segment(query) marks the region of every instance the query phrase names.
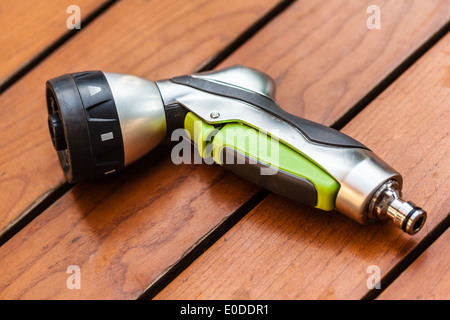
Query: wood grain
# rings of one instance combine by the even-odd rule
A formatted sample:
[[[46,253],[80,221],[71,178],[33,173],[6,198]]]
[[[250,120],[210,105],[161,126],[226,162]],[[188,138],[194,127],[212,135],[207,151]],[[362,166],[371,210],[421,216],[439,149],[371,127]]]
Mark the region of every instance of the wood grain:
[[[43,0],[37,1],[33,0],[9,1],[1,0],[0,6],[0,86],[8,80],[12,75],[51,45],[69,31],[66,23],[71,14],[67,14],[67,8],[71,5],[75,5],[79,6],[81,13],[81,27],[83,27],[83,22],[86,17],[104,4],[106,0],[99,1],[91,0]]]
[[[217,167],[207,166],[174,166],[167,154],[155,151],[139,163],[118,175],[102,182],[78,185],[1,248],[2,272],[0,294],[1,298],[134,298],[165,269],[180,258],[184,252],[198,240],[198,234],[205,234],[249,198],[251,185],[239,183],[236,177]],[[0,97],[0,104],[7,109],[18,111],[5,114],[0,123],[3,138],[0,148],[1,177],[0,184],[1,226],[6,226],[41,194],[61,183],[63,177],[46,128],[46,111],[44,97],[44,84],[47,79],[64,73],[92,69],[133,74],[155,80],[183,73],[188,73],[225,47],[253,23],[278,3],[274,0],[254,1],[176,1],[158,2],[127,1],[119,2],[12,87]],[[82,291],[69,291],[66,286],[66,268],[72,264],[80,265],[84,276]],[[239,185],[240,196],[234,197],[231,190],[224,191],[228,185]],[[168,243],[178,250],[167,249]]]
[[[129,73],[155,80],[179,74],[192,72],[196,67],[212,57],[276,4],[276,0],[255,1],[244,3],[235,0],[226,5],[221,1],[199,1],[189,2],[178,0],[166,2],[123,1],[113,6],[95,25],[86,27],[71,41],[46,60],[0,97],[0,105],[6,110],[14,110],[14,112],[5,112],[0,120],[0,130],[2,137],[0,144],[0,236],[65,181],[49,137],[44,92],[46,80],[65,73],[96,69],[112,72]]]
[[[450,59],[450,35],[447,35],[404,74],[345,127],[343,131],[364,143],[404,175],[404,197],[418,204],[428,211],[426,226],[417,234],[411,237],[387,222],[374,225],[362,226],[335,212],[329,213],[311,209],[271,194],[218,241],[158,295],[156,299],[359,299],[368,293],[367,281],[371,273],[367,273],[368,266],[378,265],[382,277],[406,256],[450,211],[449,190],[450,145],[448,120],[450,116],[448,105],[450,97],[450,88],[448,84]],[[448,252],[444,252],[444,259],[448,259]]]
[[[259,189],[216,166],[199,165],[178,167],[172,164],[168,156],[161,156],[160,149],[120,174],[102,182],[78,185],[27,226],[0,249],[0,268],[4,270],[0,285],[0,297],[19,298],[134,298],[178,261],[204,237]],[[291,94],[297,93],[294,87],[302,85],[304,93],[313,83],[304,80],[327,82],[326,77],[335,84],[363,73],[366,69],[360,66],[349,74],[343,69],[350,65],[342,51],[336,50],[334,46],[356,48],[351,59],[369,68],[373,61],[365,56],[381,46],[389,47],[375,56],[376,60],[389,51],[384,69],[373,68],[367,80],[370,88],[400,63],[448,20],[447,2],[435,1],[423,6],[404,2],[401,9],[393,10],[391,21],[397,21],[400,27],[381,31],[376,38],[366,30],[354,36],[350,30],[361,23],[365,26],[365,9],[371,1],[341,1],[337,4],[326,1],[299,1],[254,37],[238,51],[249,50],[247,54],[238,52],[223,64],[244,63],[270,73],[281,87],[285,85],[286,74],[295,77],[295,84],[291,85]],[[156,79],[187,72],[208,59],[207,52],[212,52],[210,45],[227,44],[234,38],[229,33],[241,23],[241,29],[268,7],[261,4],[235,2],[224,7],[216,2],[204,2],[200,5],[179,10],[180,5],[152,7],[152,19],[142,14],[131,15],[125,26],[113,28],[106,35],[103,25],[114,26],[113,21],[123,21],[125,2],[119,4],[95,23],[27,77],[24,85],[43,81],[50,75],[43,71],[52,68],[54,74],[91,68],[130,73]],[[81,291],[67,290],[65,269],[72,264],[80,265],[84,279]],[[288,104],[287,91],[279,91],[278,97],[286,109],[297,114],[304,112],[302,100],[297,97],[292,104]],[[325,64],[319,73],[301,61],[310,55]],[[308,108],[317,109],[318,114],[329,114],[335,105],[308,103]],[[359,90],[352,90],[352,100],[357,101],[367,93],[367,86],[360,86]],[[326,101],[335,101],[334,90],[328,90],[318,95]],[[296,60],[306,69],[301,73],[290,73]],[[257,39],[278,39],[279,37],[292,42],[266,42]],[[342,26],[349,16],[353,17],[350,29]],[[275,69],[268,69],[281,60],[285,61]],[[218,13],[221,19],[211,19],[211,13]],[[352,105],[342,105],[341,115]],[[331,38],[335,42],[332,47],[326,45]],[[334,68],[344,60],[338,73]],[[283,210],[276,208],[275,213],[283,214]],[[352,81],[352,87],[358,85],[360,81]],[[148,47],[142,48],[142,43],[149,43]],[[48,138],[42,133],[42,142]],[[409,42],[402,41],[406,34]],[[292,208],[298,208],[298,204],[291,204]],[[336,36],[336,31],[346,30]],[[131,37],[129,32],[139,36]],[[276,282],[272,277],[267,281]]]
[[[448,300],[450,297],[450,255],[447,253],[450,252],[450,231],[447,231],[442,235],[407,269],[384,291],[381,294],[377,299],[386,300],[411,300],[415,299],[428,300]]]

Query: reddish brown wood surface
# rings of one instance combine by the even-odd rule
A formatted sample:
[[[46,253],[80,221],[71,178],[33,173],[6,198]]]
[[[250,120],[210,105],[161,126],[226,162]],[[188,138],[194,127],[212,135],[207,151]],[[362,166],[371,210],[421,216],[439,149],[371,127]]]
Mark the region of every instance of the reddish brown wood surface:
[[[448,300],[450,297],[450,257],[448,253],[450,250],[450,232],[447,231],[439,238],[403,273],[377,298],[380,299],[389,300],[410,299],[423,299]]]
[[[330,126],[354,105],[358,103],[364,95],[371,90],[422,44],[426,41],[450,19],[450,2],[438,0],[426,1],[417,0],[399,1],[339,1],[300,1],[296,2],[258,35],[247,42],[242,50],[238,50],[218,67],[227,66],[240,63],[263,70],[275,78],[277,85],[277,100],[282,107],[292,113]],[[382,15],[381,30],[367,30],[366,21],[369,16],[366,12],[369,5],[379,5]]]
[[[13,1],[1,0],[0,6],[0,86],[15,73],[19,69],[25,65],[69,31],[67,27],[67,20],[74,12],[67,13],[67,8],[72,5],[77,5],[80,9],[82,25],[83,27],[84,18],[103,5],[107,0],[98,1],[92,0],[39,0],[41,1],[29,0]]]
[[[116,4],[95,22],[95,26],[89,26],[81,30],[80,34],[51,56],[0,97],[0,105],[4,108],[15,112],[5,112],[0,121],[0,130],[2,137],[0,144],[0,235],[10,228],[19,219],[43,200],[54,188],[63,183],[64,179],[46,127],[46,110],[44,92],[46,80],[64,73],[95,69],[134,74],[156,80],[180,73],[192,72],[196,67],[216,54],[278,2],[274,0],[243,3],[232,1],[227,5],[221,1],[200,1],[188,2],[177,1],[154,2],[124,1]]]
[[[404,175],[404,196],[422,206],[428,211],[428,219],[425,227],[417,234],[411,237],[388,223],[366,226],[361,226],[336,213],[326,213],[308,208],[272,194],[246,216],[158,295],[157,299],[324,299],[360,299],[368,293],[367,282],[372,273],[367,273],[369,266],[378,265],[382,277],[406,256],[450,211],[449,188],[450,145],[448,120],[450,116],[448,105],[450,97],[448,67],[450,63],[450,35],[447,35],[413,66],[345,127],[343,131],[361,141],[392,165]],[[443,287],[448,286],[448,278],[443,280]],[[443,277],[447,266],[440,270]]]
[[[240,197],[227,196],[228,201],[219,201],[218,194],[227,197],[226,185],[236,185],[237,178],[215,167],[201,166],[174,166],[167,157],[159,163],[160,154],[153,153],[138,165],[108,181],[79,185],[20,232],[26,238],[15,237],[1,247],[2,269],[0,296],[4,298],[77,298],[134,298],[156,277],[194,243],[198,240],[198,224],[201,235],[206,233],[225,216],[240,206],[251,195],[242,184]],[[0,192],[1,219],[3,228],[37,198],[63,181],[56,154],[52,148],[46,124],[44,85],[47,79],[68,72],[96,69],[134,74],[156,80],[178,74],[191,72],[221,50],[278,3],[274,0],[256,1],[198,1],[151,2],[127,1],[119,2],[2,95],[0,105],[12,109],[22,106],[17,112],[5,113],[0,126],[3,137],[0,156],[1,169]],[[79,264],[86,273],[85,291],[68,291],[64,281],[59,283],[58,278],[66,278],[65,270],[71,264]],[[173,245],[181,251],[172,251],[157,245],[174,239]],[[190,238],[183,232],[178,233],[180,226],[196,231]],[[209,224],[194,212],[208,212]],[[142,232],[148,237],[139,239],[133,236]],[[130,237],[130,241],[120,240],[121,236]],[[176,227],[170,234],[168,227]]]
[[[0,298],[135,298],[195,246],[206,235],[243,204],[258,188],[216,166],[198,165],[174,166],[163,149],[154,152],[140,162],[118,175],[97,183],[79,184],[0,248],[0,267],[3,273],[0,282]],[[221,66],[240,63],[259,68],[275,78],[279,87],[277,96],[285,110],[328,124],[335,121],[442,26],[449,18],[448,3],[444,1],[431,1],[390,2],[386,5],[386,28],[369,32],[365,26],[367,15],[364,10],[373,1],[298,1],[244,45]],[[207,60],[270,8],[275,2],[202,2],[140,3],[124,1],[116,5],[2,96],[9,104],[30,105],[30,112],[40,112],[45,119],[43,93],[33,86],[55,75],[92,68],[134,74],[154,79],[190,72]],[[62,181],[55,155],[51,149],[46,128],[31,117],[20,129],[37,127],[29,144],[40,142],[44,147],[25,156],[12,168],[20,168],[26,182],[33,185],[33,192],[43,194],[47,186],[39,186],[38,178],[46,176],[47,184],[53,187]],[[344,251],[357,247],[359,239],[345,229],[341,230],[342,246],[324,245],[325,252]],[[302,207],[279,198],[280,206],[271,215],[294,215],[301,223],[305,221]],[[67,290],[67,267],[73,264],[80,266],[83,278],[81,290]],[[234,297],[252,297],[245,291],[246,279],[240,278],[242,288]],[[286,243],[296,243],[296,230],[286,236]],[[348,220],[338,217],[326,223],[350,224]],[[35,176],[27,176],[30,164],[35,166]],[[20,195],[23,203],[37,197]],[[236,245],[243,251],[249,243],[243,241]],[[11,182],[11,196],[20,194]],[[310,282],[312,294],[321,288]],[[277,283],[275,273],[265,280]],[[27,139],[15,142],[8,142],[21,147]],[[48,170],[47,174],[40,172],[43,162]],[[270,237],[279,237],[280,233],[273,229]],[[335,262],[345,269],[347,260]],[[31,88],[30,94],[22,95],[23,89]],[[285,297],[298,289],[290,287]],[[374,243],[365,254],[371,256]],[[275,249],[290,252],[287,246]],[[247,264],[246,268],[257,268],[261,266]],[[290,250],[299,250],[298,242]],[[4,129],[11,127],[12,117]],[[213,294],[203,296],[213,298]]]

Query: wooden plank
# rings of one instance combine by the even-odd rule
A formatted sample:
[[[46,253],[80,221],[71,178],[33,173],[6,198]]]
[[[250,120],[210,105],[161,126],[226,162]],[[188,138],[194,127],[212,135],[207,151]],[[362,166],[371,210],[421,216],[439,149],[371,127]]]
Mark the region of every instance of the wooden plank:
[[[174,166],[168,157],[160,157],[156,151],[120,175],[99,183],[78,185],[42,214],[0,249],[0,267],[5,270],[0,297],[48,297],[55,298],[98,297],[134,297],[176,263],[206,235],[256,192],[257,188],[216,166]],[[328,59],[335,59],[333,63],[326,63],[331,70],[342,61],[342,52],[334,56],[327,46],[327,40],[336,36],[336,30],[340,30],[346,15],[339,10],[354,14],[352,28],[360,24],[359,15],[365,24],[365,9],[370,2],[342,1],[329,7],[328,1],[302,1],[292,7],[251,40],[256,41],[275,25],[289,23],[289,30],[299,35],[300,26],[304,26],[313,34],[318,26],[327,26],[320,33],[320,41],[314,38],[298,38],[299,47],[285,46],[284,52],[278,49],[279,59],[290,55],[290,61],[301,61],[305,53],[302,48],[309,48],[306,54],[318,54],[314,48],[327,47]],[[84,49],[75,43],[57,57],[60,63],[71,57],[72,51],[82,50],[72,62],[80,67],[86,66],[113,71],[132,73],[156,79],[185,72],[195,58],[182,55],[193,51],[203,55],[208,44],[200,42],[203,49],[193,44],[188,50],[181,44],[157,49],[155,54],[163,51],[164,62],[159,61],[157,66],[148,66],[142,63],[151,54],[139,51],[139,41],[131,37],[134,46],[127,54],[130,59],[124,60],[125,54],[105,60],[105,56],[96,57],[102,50],[94,48]],[[435,1],[433,7],[404,4],[403,10],[392,10],[396,18],[390,18],[405,27],[396,33],[391,45],[396,47],[385,60],[398,62],[387,65],[384,75],[389,73],[446,21],[446,3]],[[355,36],[345,27],[339,45],[359,48],[353,58],[359,57],[362,49],[370,51],[386,43],[386,33],[376,39],[368,32],[366,41],[375,47],[366,47],[358,32]],[[83,281],[83,291],[70,291],[65,288],[66,269],[69,264],[79,265],[88,282]],[[266,43],[260,51],[234,62],[257,66],[256,61],[274,52],[274,47]],[[291,63],[270,72],[280,82],[295,64]],[[102,40],[113,47],[111,52],[120,52],[126,41],[118,44],[111,40]],[[416,25],[406,24],[403,15],[406,11],[408,19],[417,14]],[[292,106],[282,105],[298,115],[302,110],[297,103]],[[356,102],[366,93],[367,87],[360,92],[354,92]],[[334,74],[321,69],[316,78]],[[139,30],[144,38],[156,30]],[[407,34],[415,44],[399,41]],[[280,29],[273,29],[279,33],[273,39],[286,36]],[[222,24],[227,28],[231,21],[226,19]],[[247,14],[241,9],[233,11],[237,14]],[[94,29],[93,34],[100,34],[105,31]],[[178,39],[183,38],[181,33],[172,36]],[[348,76],[345,70],[340,76],[344,79]],[[353,70],[353,76],[364,69]],[[122,70],[104,69],[113,66]],[[172,35],[162,29],[165,37]],[[371,60],[365,60],[368,68],[371,64]],[[415,29],[421,24],[420,33]],[[202,30],[209,26],[199,25]],[[305,89],[311,84],[304,82]],[[325,9],[327,14],[318,14]],[[336,10],[342,14],[333,15]],[[310,77],[304,73],[304,80]],[[125,33],[115,29],[115,33]],[[82,33],[78,39],[84,39]]]
[[[121,174],[99,183],[80,184],[1,248],[2,271],[0,295],[4,298],[59,298],[63,297],[134,298],[156,277],[194,243],[198,240],[197,233],[205,234],[225,216],[240,206],[250,195],[250,184],[241,186],[242,195],[233,198],[230,192],[223,191],[229,183],[237,185],[238,179],[218,168],[205,166],[176,166],[167,159],[155,152],[139,163]],[[3,228],[41,194],[61,183],[63,178],[48,134],[44,93],[45,80],[64,73],[96,69],[112,72],[129,73],[153,79],[159,79],[183,73],[189,73],[216,54],[276,5],[276,0],[240,1],[176,0],[160,2],[122,1],[115,5],[1,96],[0,103],[6,110],[16,110],[4,114],[1,120],[2,141],[0,155],[1,170],[0,191],[1,220]],[[79,264],[86,277],[82,291],[67,291],[65,271],[70,264]],[[191,238],[176,235],[177,228],[195,229]],[[181,249],[173,252],[158,244],[169,241]],[[209,224],[193,214],[198,211],[208,212]],[[220,201],[224,196],[231,201]],[[129,242],[120,237],[129,237]]]
[[[1,0],[0,5],[0,85],[1,87],[10,77],[36,57],[69,31],[67,27],[67,19],[72,15],[67,13],[67,8],[72,5],[76,5],[80,8],[81,16],[81,26],[83,26],[84,19],[107,2],[106,0],[101,1],[89,0],[51,0],[37,1],[33,0],[13,1],[9,1]]]
[[[372,274],[367,272],[369,266],[377,265],[382,277],[406,256],[435,226],[445,218],[450,209],[449,189],[450,145],[448,120],[450,115],[448,105],[449,97],[450,35],[447,35],[344,128],[344,132],[354,137],[368,146],[404,175],[404,196],[422,206],[428,211],[428,219],[425,227],[415,236],[410,237],[389,223],[362,226],[335,212],[329,213],[314,210],[272,194],[263,201],[218,241],[158,295],[156,299],[333,299],[360,299],[368,293],[367,281]]]
[[[447,231],[442,235],[407,269],[384,291],[381,294],[377,299],[386,300],[410,300],[414,299],[439,300],[448,300],[450,297],[450,254],[450,231]]]

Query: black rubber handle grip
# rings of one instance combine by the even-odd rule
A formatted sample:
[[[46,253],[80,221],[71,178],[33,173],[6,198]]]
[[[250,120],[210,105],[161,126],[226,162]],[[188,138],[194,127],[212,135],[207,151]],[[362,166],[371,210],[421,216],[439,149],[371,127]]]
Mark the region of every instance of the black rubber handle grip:
[[[250,91],[241,89],[223,84],[189,76],[181,76],[170,79],[172,82],[188,86],[205,92],[239,100],[253,105],[287,122],[298,129],[309,141],[320,144],[341,147],[361,148],[368,149],[368,148],[356,140],[336,130],[312,121],[295,116],[285,111],[273,100],[267,96]]]

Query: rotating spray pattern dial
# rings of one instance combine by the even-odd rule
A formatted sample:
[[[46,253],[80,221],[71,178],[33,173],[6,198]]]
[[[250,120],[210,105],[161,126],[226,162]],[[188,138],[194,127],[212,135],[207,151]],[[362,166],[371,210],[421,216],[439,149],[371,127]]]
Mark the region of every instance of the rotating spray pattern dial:
[[[95,179],[120,170],[147,153],[176,129],[183,128],[202,158],[212,158],[216,163],[265,188],[290,198],[324,210],[337,210],[361,223],[389,219],[410,235],[420,230],[426,219],[426,211],[400,199],[402,176],[377,156],[367,147],[343,133],[288,113],[279,107],[274,99],[275,85],[270,77],[256,70],[240,66],[235,66],[224,70],[178,77],[154,82],[134,76],[95,71],[66,75],[47,81],[48,124],[53,144],[59,156],[62,167],[69,182]],[[255,130],[253,143],[238,139]],[[268,149],[277,150],[267,154]]]

